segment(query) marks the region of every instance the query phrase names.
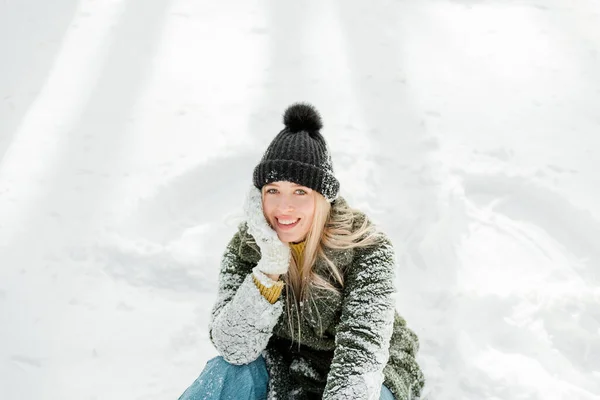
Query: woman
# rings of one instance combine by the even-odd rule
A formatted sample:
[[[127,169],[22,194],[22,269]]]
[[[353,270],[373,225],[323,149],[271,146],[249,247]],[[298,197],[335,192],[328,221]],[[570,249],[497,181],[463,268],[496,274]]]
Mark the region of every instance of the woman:
[[[322,123],[318,112],[309,104],[293,104],[284,114],[285,127],[275,138],[254,170],[253,183],[245,203],[246,222],[242,223],[227,247],[222,260],[218,298],[212,312],[210,337],[220,356],[210,360],[199,378],[185,391],[179,400],[220,399],[393,399],[402,400],[418,398],[425,380],[415,359],[419,341],[395,310],[394,291],[394,252],[389,239],[373,225],[363,213],[350,207],[339,195],[339,182],[334,176],[329,150],[321,133]]]

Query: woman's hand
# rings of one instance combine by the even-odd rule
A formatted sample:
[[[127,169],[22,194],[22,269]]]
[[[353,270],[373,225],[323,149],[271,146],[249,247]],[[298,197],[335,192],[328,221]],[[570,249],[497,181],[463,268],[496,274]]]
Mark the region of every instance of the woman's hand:
[[[289,245],[281,241],[278,237],[277,233],[270,227],[265,218],[262,205],[262,195],[260,190],[253,186],[249,190],[246,200],[245,207],[245,211],[248,227],[248,231],[254,238],[261,251],[261,258],[257,266],[259,270],[273,279],[277,281],[278,275],[287,273],[289,265],[291,254]]]

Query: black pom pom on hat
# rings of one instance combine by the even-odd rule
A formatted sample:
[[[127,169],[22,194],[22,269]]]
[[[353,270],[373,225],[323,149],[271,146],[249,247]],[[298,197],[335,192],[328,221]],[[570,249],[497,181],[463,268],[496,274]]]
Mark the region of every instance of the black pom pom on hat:
[[[322,194],[330,203],[337,198],[339,190],[339,182],[334,176],[331,156],[326,142],[320,131],[323,126],[320,114],[312,105],[305,103],[294,103],[285,110],[283,117],[285,128],[277,134],[268,147],[261,160],[254,170],[253,177],[253,184],[260,189],[266,184],[278,181],[284,181],[293,182],[310,188]]]
[[[284,125],[292,132],[298,132],[302,131],[313,132],[320,131],[323,126],[320,114],[318,112],[312,105],[305,103],[295,103],[286,109],[283,118]]]

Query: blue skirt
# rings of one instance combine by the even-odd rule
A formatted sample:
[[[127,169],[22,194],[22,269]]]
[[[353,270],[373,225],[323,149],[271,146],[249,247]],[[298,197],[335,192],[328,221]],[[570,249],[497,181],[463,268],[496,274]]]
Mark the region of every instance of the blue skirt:
[[[179,400],[266,400],[267,394],[269,377],[265,361],[261,356],[251,363],[244,365],[232,365],[219,356],[209,360],[205,368],[200,375],[184,393],[180,396]],[[394,400],[394,396],[386,387],[382,385],[380,400]]]

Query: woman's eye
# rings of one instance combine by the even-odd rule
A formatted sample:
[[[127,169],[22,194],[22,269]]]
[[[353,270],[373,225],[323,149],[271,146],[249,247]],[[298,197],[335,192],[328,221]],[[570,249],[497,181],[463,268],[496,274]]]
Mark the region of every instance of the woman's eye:
[[[297,189],[296,192],[301,195],[304,195],[308,193],[305,190],[301,189]]]
[[[268,189],[267,188],[266,193],[272,194],[275,194],[276,193],[276,189],[270,188],[272,189]]]

